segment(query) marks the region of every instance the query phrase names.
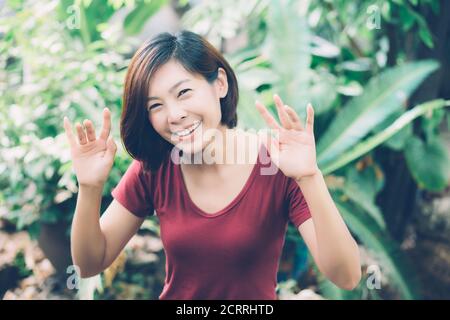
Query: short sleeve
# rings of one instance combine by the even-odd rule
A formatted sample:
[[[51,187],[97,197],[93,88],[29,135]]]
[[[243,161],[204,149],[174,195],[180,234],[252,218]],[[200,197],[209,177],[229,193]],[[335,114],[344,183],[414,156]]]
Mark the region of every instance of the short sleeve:
[[[287,196],[289,219],[294,225],[297,228],[304,222],[311,217],[310,211],[307,203],[302,193],[300,188],[294,179],[288,177]]]
[[[153,203],[151,197],[152,192],[150,189],[151,182],[149,181],[150,175],[144,174],[142,164],[140,161],[134,159],[117,185],[111,192],[111,195],[126,208],[135,215],[141,218],[145,218],[146,216],[153,215],[154,211]]]

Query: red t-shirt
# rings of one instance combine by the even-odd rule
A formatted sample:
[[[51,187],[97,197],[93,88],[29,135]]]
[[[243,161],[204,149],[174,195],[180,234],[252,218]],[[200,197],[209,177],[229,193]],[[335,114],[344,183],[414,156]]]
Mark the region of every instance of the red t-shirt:
[[[292,178],[288,178],[279,169],[274,175],[263,175],[261,169],[272,165],[266,149],[262,144],[257,161],[244,187],[234,200],[221,210],[213,214],[205,213],[193,203],[188,194],[183,178],[180,165],[173,162],[169,157],[156,172],[143,174],[141,161],[134,160],[116,187],[111,193],[114,198],[135,215],[141,217],[156,214],[160,224],[160,233],[166,257],[166,275],[164,287],[158,299],[201,299],[228,300],[247,299],[276,300],[277,272],[287,229],[287,222],[291,222],[297,227],[311,217],[309,209],[298,185]]]

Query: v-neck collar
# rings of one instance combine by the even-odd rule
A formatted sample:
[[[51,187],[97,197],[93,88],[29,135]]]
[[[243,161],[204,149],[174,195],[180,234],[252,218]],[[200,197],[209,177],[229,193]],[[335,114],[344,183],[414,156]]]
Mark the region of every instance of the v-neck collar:
[[[257,174],[260,167],[260,153],[263,149],[261,144],[258,151],[256,162],[253,167],[251,172],[246,182],[241,190],[238,194],[232,201],[219,211],[212,213],[208,213],[203,210],[196,205],[192,200],[187,188],[181,168],[181,164],[177,164],[175,165],[177,173],[177,178],[181,180],[182,193],[187,200],[189,206],[196,212],[202,216],[209,218],[212,218],[220,216],[226,213],[234,207],[243,197],[247,193],[251,186]]]

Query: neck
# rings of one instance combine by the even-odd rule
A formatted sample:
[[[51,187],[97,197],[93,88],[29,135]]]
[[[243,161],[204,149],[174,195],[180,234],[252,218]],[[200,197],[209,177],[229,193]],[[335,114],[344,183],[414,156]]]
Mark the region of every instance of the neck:
[[[203,172],[207,171],[217,173],[221,170],[225,169],[226,166],[238,164],[249,164],[256,159],[250,151],[257,150],[254,146],[256,146],[254,139],[252,141],[252,136],[241,129],[229,129],[225,126],[220,126],[211,141],[199,154],[193,155],[197,160],[194,160],[192,156],[191,157],[192,162],[182,165],[191,170],[198,170]]]

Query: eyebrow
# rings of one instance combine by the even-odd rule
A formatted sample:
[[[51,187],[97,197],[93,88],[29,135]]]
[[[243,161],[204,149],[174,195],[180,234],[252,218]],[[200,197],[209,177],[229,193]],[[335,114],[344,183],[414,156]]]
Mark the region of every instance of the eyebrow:
[[[169,92],[171,92],[180,85],[185,82],[187,82],[191,80],[189,79],[185,79],[183,80],[182,80],[178,82],[169,89]],[[152,100],[159,99],[158,97],[148,97],[147,100],[148,101]]]

